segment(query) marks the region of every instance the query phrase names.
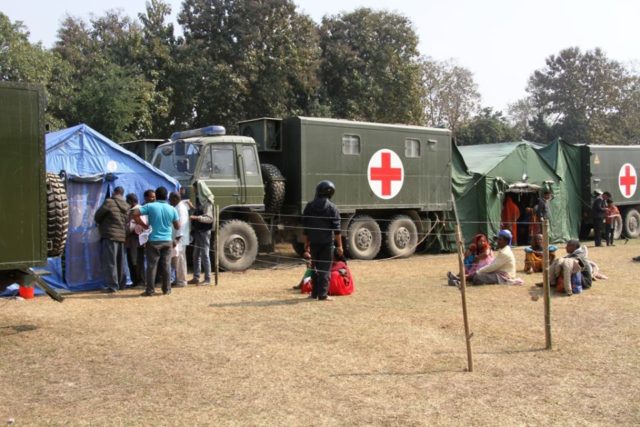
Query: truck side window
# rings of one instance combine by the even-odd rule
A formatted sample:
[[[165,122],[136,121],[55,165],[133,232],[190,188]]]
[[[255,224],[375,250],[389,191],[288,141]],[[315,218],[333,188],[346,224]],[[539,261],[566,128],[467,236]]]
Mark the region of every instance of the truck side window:
[[[258,176],[258,168],[256,159],[255,152],[251,146],[242,146],[241,152],[245,174],[248,176]]]
[[[359,155],[361,151],[360,141],[360,137],[356,135],[350,135],[346,134],[342,136],[342,150],[343,154],[348,155]]]
[[[222,179],[232,179],[236,177],[235,169],[234,154],[233,146],[209,146],[205,154],[201,171],[200,176],[204,177]]]
[[[420,140],[416,139],[407,138],[406,140],[405,138],[405,157],[410,158],[419,158],[421,153],[420,152]]]

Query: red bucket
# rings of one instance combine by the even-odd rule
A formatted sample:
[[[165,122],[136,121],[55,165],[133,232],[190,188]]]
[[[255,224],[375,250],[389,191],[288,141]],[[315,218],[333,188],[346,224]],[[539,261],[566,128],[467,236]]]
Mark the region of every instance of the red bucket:
[[[34,291],[35,291],[34,287],[27,287],[19,286],[19,296],[25,299],[30,299],[34,298]]]

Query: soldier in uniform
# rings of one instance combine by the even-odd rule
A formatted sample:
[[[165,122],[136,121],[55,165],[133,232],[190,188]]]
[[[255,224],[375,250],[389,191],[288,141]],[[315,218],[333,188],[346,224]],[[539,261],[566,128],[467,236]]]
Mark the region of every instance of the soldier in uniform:
[[[303,223],[305,239],[305,251],[303,256],[307,259],[311,259],[316,270],[316,274],[310,298],[317,299],[323,301],[332,299],[328,295],[331,268],[335,243],[336,255],[343,256],[343,250],[340,229],[340,215],[338,209],[330,200],[335,192],[335,186],[331,181],[323,180],[316,187],[315,198],[307,204],[303,212]]]

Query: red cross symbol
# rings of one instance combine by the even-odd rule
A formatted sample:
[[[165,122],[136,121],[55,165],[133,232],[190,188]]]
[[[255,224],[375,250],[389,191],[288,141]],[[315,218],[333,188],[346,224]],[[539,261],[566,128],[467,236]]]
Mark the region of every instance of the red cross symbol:
[[[391,154],[388,152],[381,152],[381,167],[370,167],[370,179],[374,181],[381,181],[382,188],[380,193],[384,196],[391,196],[391,185],[392,181],[398,181],[402,180],[402,168],[395,168],[391,167]]]
[[[626,164],[623,166],[624,170],[624,174],[620,174],[619,179],[619,185],[621,189],[624,187],[624,191],[623,195],[626,197],[630,197],[632,194],[632,187],[634,187],[634,191],[637,182],[637,178],[634,170],[632,174],[632,168],[630,164]]]

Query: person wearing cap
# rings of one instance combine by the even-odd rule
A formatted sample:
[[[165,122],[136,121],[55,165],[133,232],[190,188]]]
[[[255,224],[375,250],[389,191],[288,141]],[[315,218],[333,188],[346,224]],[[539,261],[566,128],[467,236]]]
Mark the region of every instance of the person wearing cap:
[[[333,299],[328,296],[332,263],[335,243],[336,256],[343,256],[343,250],[340,229],[340,215],[338,209],[330,200],[335,192],[335,186],[332,181],[322,180],[316,187],[315,198],[304,207],[302,220],[303,230],[305,237],[305,251],[303,255],[304,259],[311,259],[316,270],[315,278],[310,298],[322,301]]]
[[[516,277],[516,260],[510,246],[512,238],[512,233],[508,230],[502,230],[498,233],[497,244],[498,249],[495,253],[494,259],[490,264],[479,269],[471,278],[473,285],[494,284],[508,284],[515,283]]]
[[[608,207],[606,201],[611,193],[606,192],[604,193],[600,190],[594,190],[595,197],[596,196],[592,205],[592,214],[593,220],[594,238],[595,246],[602,246],[602,230],[604,221],[608,211]]]

